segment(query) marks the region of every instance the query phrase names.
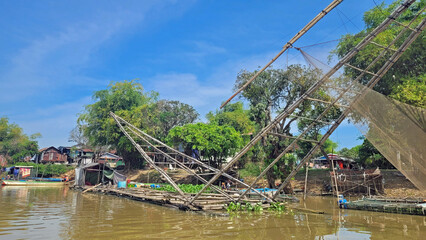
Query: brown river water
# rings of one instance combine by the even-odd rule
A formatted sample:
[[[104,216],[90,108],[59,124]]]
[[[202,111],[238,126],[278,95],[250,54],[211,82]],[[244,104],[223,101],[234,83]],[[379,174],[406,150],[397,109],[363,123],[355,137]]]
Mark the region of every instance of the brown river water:
[[[0,239],[83,239],[225,239],[381,239],[426,239],[426,219],[422,216],[416,216],[349,210],[341,210],[335,207],[335,199],[328,197],[310,197],[294,206],[326,211],[324,215],[308,213],[294,212],[280,214],[265,212],[261,214],[251,214],[243,213],[226,217],[220,217],[181,211],[150,204],[117,197],[89,193],[83,194],[66,188],[14,187],[0,187]]]

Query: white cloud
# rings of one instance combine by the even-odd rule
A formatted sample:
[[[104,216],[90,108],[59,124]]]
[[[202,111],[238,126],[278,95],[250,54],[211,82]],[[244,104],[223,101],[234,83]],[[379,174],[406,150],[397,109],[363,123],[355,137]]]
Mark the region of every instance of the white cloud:
[[[32,117],[27,117],[19,121],[15,121],[25,130],[32,129],[38,129],[34,132],[27,132],[28,135],[37,132],[41,133],[42,137],[38,139],[40,147],[54,146],[58,147],[60,145],[71,145],[68,142],[68,137],[70,132],[76,125],[76,121],[79,113],[84,109],[83,106],[91,103],[91,97],[85,97],[74,101],[56,105],[46,108],[35,109],[34,113],[30,114]]]
[[[24,98],[28,98],[47,88],[51,90],[65,86],[95,86],[104,83],[106,80],[98,79],[93,79],[82,74],[82,69],[89,67],[92,59],[91,55],[114,36],[136,23],[140,22],[146,13],[151,9],[153,4],[147,4],[138,11],[130,12],[127,10],[121,10],[113,9],[106,13],[95,15],[89,21],[85,20],[79,19],[66,26],[60,31],[36,38],[29,43],[26,47],[21,48],[11,60],[11,66],[7,69],[0,69],[0,87],[4,93],[0,95],[0,101],[16,101]]]

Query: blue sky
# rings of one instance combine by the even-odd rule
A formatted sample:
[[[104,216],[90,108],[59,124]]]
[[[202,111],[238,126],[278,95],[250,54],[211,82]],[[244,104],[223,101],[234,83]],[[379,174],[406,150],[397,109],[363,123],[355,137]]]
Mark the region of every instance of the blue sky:
[[[203,116],[208,112],[216,109],[231,95],[237,73],[243,69],[251,71],[268,62],[294,34],[332,1],[212,1],[42,1],[19,0],[15,1],[0,1],[0,116],[7,116],[11,121],[20,125],[27,134],[40,133],[39,147],[71,145],[68,141],[69,132],[75,125],[77,116],[91,100],[94,91],[105,89],[110,82],[139,78],[146,90],[153,90],[160,93],[160,98],[178,100],[191,105]],[[364,27],[362,21],[363,12],[375,6],[373,0],[347,0],[330,13],[295,45],[302,46],[338,39],[342,34],[357,32]],[[331,138],[339,143],[339,147],[351,147],[361,143],[355,139],[361,135],[356,128],[346,123],[339,127]],[[325,62],[336,42],[305,48],[308,53]],[[289,64],[304,63],[303,59],[294,49],[288,53]],[[272,66],[281,68],[287,65],[287,54]]]

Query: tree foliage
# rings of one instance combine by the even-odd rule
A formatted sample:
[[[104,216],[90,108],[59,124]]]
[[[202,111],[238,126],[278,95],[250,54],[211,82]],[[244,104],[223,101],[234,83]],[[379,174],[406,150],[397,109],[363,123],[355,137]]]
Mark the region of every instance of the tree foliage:
[[[411,45],[404,53],[401,57],[385,75],[373,89],[387,96],[394,92],[398,92],[396,89],[410,79],[415,79],[419,76],[425,73],[426,52],[425,51],[426,45],[424,31]],[[332,52],[340,58],[344,56],[370,32],[382,22],[396,7],[400,5],[402,1],[398,0],[387,6],[384,3],[364,13],[364,21],[366,28],[358,33],[345,35],[339,43],[337,48]],[[373,44],[369,44],[353,58],[351,59],[350,64],[364,70],[383,49]],[[387,46],[393,40],[403,27],[397,24],[393,24],[387,29],[378,35],[374,40],[377,43]],[[396,20],[407,25],[413,18],[426,4],[426,0],[421,0],[414,3]],[[369,71],[376,72],[390,56],[393,53],[387,53],[374,67]],[[358,70],[350,68],[345,68],[345,74],[352,77],[359,74]],[[425,16],[423,13],[414,23],[416,26]],[[371,76],[365,76],[360,82],[366,83]],[[395,44],[399,46],[405,38],[401,37]],[[411,97],[407,97],[399,96],[400,100],[411,99]],[[407,92],[399,92],[401,96],[406,93],[411,95],[413,93]]]
[[[142,158],[131,143],[120,130],[113,119],[110,117],[109,113],[113,112],[140,129],[156,137],[165,137],[169,129],[174,125],[180,125],[194,121],[198,115],[191,106],[175,101],[158,100],[158,93],[154,92],[145,92],[142,85],[135,79],[130,81],[114,82],[109,85],[107,89],[98,91],[94,93],[93,98],[95,102],[85,107],[85,111],[79,116],[78,125],[83,126],[84,137],[88,138],[88,144],[93,147],[100,146],[107,146],[116,150],[122,156],[126,163],[126,167],[138,167],[142,166]]]
[[[193,107],[187,104],[177,101],[161,100],[156,103],[156,107],[158,112],[159,130],[156,135],[159,139],[165,139],[168,133],[173,127],[178,126],[182,126],[189,123],[193,123],[197,119],[199,115]]]
[[[227,126],[219,126],[215,124],[195,123],[197,124],[187,124],[183,126],[178,126],[172,129],[167,137],[167,140],[170,145],[177,147],[181,145],[185,150],[186,153],[190,154],[194,148],[200,152],[200,156],[205,160],[208,161],[210,165],[217,167],[221,166],[221,165],[227,157],[232,156],[240,149],[243,143],[241,135],[233,127]]]
[[[241,95],[250,103],[250,119],[256,123],[256,128],[258,131],[271,123],[274,116],[286,109],[304,94],[309,88],[309,87],[320,79],[321,75],[320,71],[296,65],[291,65],[286,70],[280,69],[269,69],[260,74],[258,78],[249,85]],[[263,138],[261,142],[254,147],[252,160],[269,162],[276,158],[290,143],[290,139],[279,136],[268,135]],[[310,101],[304,101],[292,114],[312,118],[324,110],[326,106],[322,103]],[[297,119],[300,129],[305,128],[308,123],[305,121],[291,116],[283,120],[272,129],[273,132],[290,136],[293,136],[295,131],[290,131]],[[256,72],[251,72],[243,71],[238,76],[236,81],[235,88],[239,88],[247,82]],[[289,171],[293,165],[291,161],[284,160],[277,164],[277,168],[282,170]],[[280,178],[276,171],[268,171],[267,176],[269,185],[273,187],[276,178]],[[316,96],[312,96],[326,101],[330,99],[324,92],[318,91]],[[315,140],[319,130],[322,126],[319,125],[311,130],[309,134]],[[340,113],[338,109],[334,108],[325,117],[326,120],[335,116]],[[287,165],[287,167],[281,166],[282,164]],[[289,172],[283,172],[284,175]]]
[[[424,108],[426,105],[425,93],[426,89],[425,65],[426,61],[426,49],[425,33],[423,32],[410,46],[388,72],[382,78],[374,88],[378,92],[404,103]],[[398,0],[389,5],[383,3],[376,7],[364,13],[364,21],[366,28],[358,33],[345,35],[339,43],[333,53],[340,58],[344,56],[370,32],[380,24],[402,1]],[[389,163],[385,159],[366,138],[363,143],[359,148],[359,161],[366,166],[381,166],[388,167]],[[373,44],[368,44],[365,49],[361,51],[348,63],[364,70],[383,49]],[[400,24],[392,24],[388,29],[378,35],[374,40],[375,42],[385,46],[391,43],[403,28]],[[418,12],[426,6],[426,0],[420,0],[412,4],[396,21],[407,24],[411,21]],[[390,56],[392,52],[387,54],[369,70],[375,73]],[[345,76],[353,77],[359,74],[358,70],[350,68],[345,68]],[[425,16],[423,13],[418,19],[414,21],[413,26],[417,25]],[[365,84],[371,77],[366,75],[360,81]],[[405,38],[403,37],[396,41],[396,46],[399,46]],[[407,31],[404,35],[408,35],[411,31]]]
[[[0,119],[0,155],[4,155],[8,160],[12,160],[13,163],[21,161],[26,157],[30,156],[31,157],[37,153],[38,153],[38,143],[35,139],[41,136],[39,133],[28,136],[23,133],[23,129],[16,124],[9,122],[8,118],[4,117]]]
[[[219,126],[230,126],[234,128],[238,132],[241,134],[244,144],[244,145],[248,143],[255,130],[255,123],[250,120],[250,110],[244,110],[242,102],[237,102],[235,103],[229,103],[222,109],[215,112],[209,112],[206,117],[209,121],[209,123],[218,125]],[[252,158],[253,154],[251,150],[243,156],[238,162],[238,166],[241,167]]]

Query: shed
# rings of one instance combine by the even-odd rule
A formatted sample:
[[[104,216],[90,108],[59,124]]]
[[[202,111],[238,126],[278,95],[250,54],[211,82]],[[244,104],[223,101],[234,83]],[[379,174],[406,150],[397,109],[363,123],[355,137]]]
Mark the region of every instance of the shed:
[[[75,169],[75,185],[79,186],[90,185],[96,185],[100,183],[106,183],[110,182],[115,185],[120,181],[126,181],[126,176],[121,173],[117,170],[108,166],[108,164],[93,163],[89,163],[89,164],[79,167]]]

